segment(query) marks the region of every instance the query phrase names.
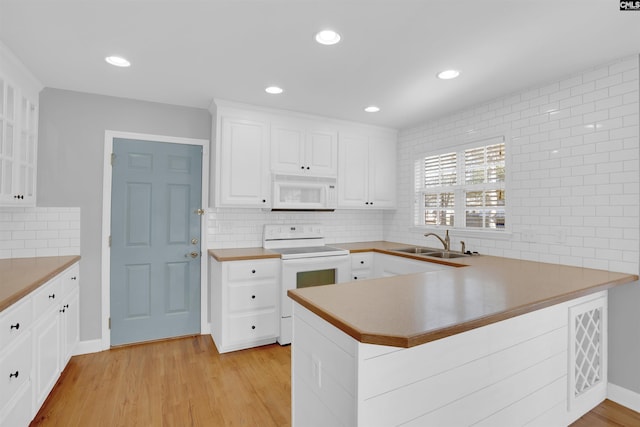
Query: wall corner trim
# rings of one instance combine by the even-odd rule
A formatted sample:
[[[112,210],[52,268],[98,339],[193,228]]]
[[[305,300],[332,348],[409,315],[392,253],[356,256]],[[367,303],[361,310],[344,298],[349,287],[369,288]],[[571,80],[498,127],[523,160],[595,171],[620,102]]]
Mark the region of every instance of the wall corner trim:
[[[608,383],[607,394],[607,398],[619,404],[640,413],[640,394],[611,383]]]

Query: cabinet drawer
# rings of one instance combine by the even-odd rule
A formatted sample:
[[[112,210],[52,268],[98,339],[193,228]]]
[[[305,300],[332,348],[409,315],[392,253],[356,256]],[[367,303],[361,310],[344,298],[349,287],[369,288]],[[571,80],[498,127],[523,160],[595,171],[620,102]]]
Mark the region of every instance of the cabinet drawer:
[[[244,286],[229,286],[229,311],[239,311],[261,309],[275,307],[277,299],[277,290],[275,285],[264,284],[266,285]]]
[[[373,253],[368,252],[361,253],[351,254],[351,260],[352,270],[358,269],[369,268],[373,265]]]
[[[352,280],[356,281],[357,280],[362,280],[367,279],[371,277],[371,271],[368,269],[364,269],[362,270],[352,271]]]
[[[61,278],[62,284],[62,295],[67,295],[71,292],[78,287],[79,281],[79,265],[75,264],[63,274]]]
[[[22,339],[14,343],[7,353],[0,361],[0,401],[3,405],[7,402],[15,395],[22,384],[29,380],[32,363],[32,339],[28,331]]]
[[[280,261],[261,261],[259,260],[254,262],[248,262],[244,261],[240,262],[230,262],[228,266],[228,279],[231,281],[238,281],[254,279],[274,278],[279,275],[280,267]]]
[[[244,342],[257,340],[271,337],[275,338],[278,334],[277,329],[277,316],[275,310],[269,312],[244,316],[234,317],[229,317],[228,330],[229,342]]]
[[[34,316],[37,318],[50,309],[57,306],[62,301],[61,286],[61,279],[57,277],[39,289],[33,296]]]
[[[0,352],[8,346],[14,340],[28,332],[28,330],[32,323],[32,298],[27,296],[16,303],[6,310],[0,313]]]

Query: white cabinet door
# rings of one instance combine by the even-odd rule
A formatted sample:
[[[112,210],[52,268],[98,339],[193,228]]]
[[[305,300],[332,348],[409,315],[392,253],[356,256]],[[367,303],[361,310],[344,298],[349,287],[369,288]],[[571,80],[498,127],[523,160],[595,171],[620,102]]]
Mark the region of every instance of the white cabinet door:
[[[42,316],[40,320],[34,327],[33,333],[34,339],[34,370],[33,375],[34,398],[35,408],[40,407],[55,384],[59,375],[60,357],[60,317],[57,310],[50,310],[46,315]]]
[[[362,135],[341,134],[339,144],[339,164],[338,187],[338,207],[345,208],[362,208],[368,206],[368,190],[369,146],[367,137]]]
[[[74,289],[70,294],[65,297],[60,312],[61,339],[60,348],[60,371],[62,371],[70,359],[79,341],[79,289]]]
[[[337,163],[338,155],[337,151],[338,145],[336,132],[316,130],[312,130],[307,133],[305,150],[306,154],[306,163],[309,168],[309,172],[314,175],[333,176],[337,176]]]
[[[271,129],[271,168],[273,172],[279,173],[302,174],[305,169],[305,134],[303,129],[279,124],[272,124]]]
[[[456,268],[441,264],[425,261],[415,260],[402,257],[378,253],[374,253],[374,271],[375,277],[387,277],[399,275],[427,272]]]
[[[396,144],[392,141],[380,138],[371,138],[369,146],[369,204],[375,208],[393,208],[396,204]]]
[[[27,95],[27,91],[14,84],[5,77],[5,71],[0,67],[0,206],[34,206],[36,194],[36,168],[38,109],[37,99],[32,99]]]
[[[269,144],[268,125],[263,122],[233,118],[222,116],[221,121],[221,131],[219,173],[219,189],[218,205],[226,207],[270,207]]]
[[[293,122],[289,125],[277,124],[271,124],[271,172],[299,175],[326,176],[337,176],[337,133],[332,131],[310,130],[303,124]]]
[[[396,203],[396,143],[392,140],[376,136],[371,137],[361,134],[341,134],[339,144],[338,208],[394,208]]]

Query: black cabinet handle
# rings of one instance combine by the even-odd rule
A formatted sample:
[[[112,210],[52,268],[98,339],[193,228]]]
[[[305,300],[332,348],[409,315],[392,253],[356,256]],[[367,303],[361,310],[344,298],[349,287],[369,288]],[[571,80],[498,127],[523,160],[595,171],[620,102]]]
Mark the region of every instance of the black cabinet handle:
[[[14,195],[14,199],[24,199],[24,195]]]
[[[262,199],[262,202],[265,203],[266,203],[266,199]]]
[[[71,280],[77,280],[77,278],[78,277],[75,276],[71,277]]]
[[[51,299],[55,299],[55,294],[51,294],[53,295],[49,295],[48,298]]]
[[[306,168],[303,166],[301,166],[301,169],[303,170]]]
[[[364,264],[364,261],[360,261],[360,264]]]
[[[19,374],[19,371],[14,372],[16,373],[10,373],[9,377],[10,379],[13,378],[18,378]]]
[[[370,204],[368,203],[370,202],[365,202],[366,205]]]
[[[370,202],[370,205],[373,205],[373,202]]]
[[[307,166],[306,169],[309,170],[310,168],[311,167]]]
[[[65,308],[61,308],[63,309],[59,310],[60,313],[65,313]]]
[[[20,326],[19,322],[14,325],[10,325],[10,330],[14,329],[18,330]]]
[[[69,307],[69,305],[67,304],[63,306],[63,308],[68,309]]]
[[[255,299],[256,297],[257,296],[253,295],[252,294],[251,299]]]
[[[253,330],[255,330],[256,326],[255,328],[255,325],[252,325],[251,328]]]
[[[359,278],[356,276],[354,276],[354,280],[357,280]]]
[[[256,270],[254,269],[251,271],[254,275],[256,272]]]

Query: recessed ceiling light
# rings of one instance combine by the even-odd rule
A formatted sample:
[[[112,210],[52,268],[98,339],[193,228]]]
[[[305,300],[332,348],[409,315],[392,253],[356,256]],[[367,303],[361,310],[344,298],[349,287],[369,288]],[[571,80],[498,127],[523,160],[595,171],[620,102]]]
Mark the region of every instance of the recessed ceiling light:
[[[265,91],[270,94],[281,94],[283,91],[283,89],[279,87],[275,86],[270,86],[266,88]]]
[[[109,56],[104,59],[109,63],[109,64],[120,67],[128,67],[131,65],[129,61],[124,58],[117,56]]]
[[[457,70],[446,70],[437,74],[438,78],[447,80],[448,79],[453,79],[459,76],[460,72]]]
[[[321,44],[326,45],[333,45],[339,42],[341,38],[340,34],[332,30],[323,30],[317,33],[315,37],[316,41]]]
[[[367,106],[364,110],[367,112],[372,113],[381,111],[380,110],[380,108],[374,105],[370,105],[372,106]]]

